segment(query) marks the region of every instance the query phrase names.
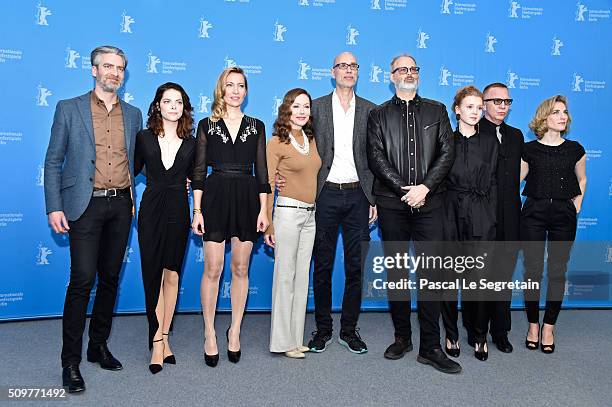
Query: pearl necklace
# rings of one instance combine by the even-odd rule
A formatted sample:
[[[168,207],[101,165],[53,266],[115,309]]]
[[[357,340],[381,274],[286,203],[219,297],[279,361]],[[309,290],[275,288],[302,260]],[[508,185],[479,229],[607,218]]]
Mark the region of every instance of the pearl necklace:
[[[290,141],[293,146],[300,154],[304,155],[308,155],[309,153],[309,142],[308,138],[302,129],[303,143],[303,145],[300,145],[295,138],[291,133],[289,133],[289,137]]]

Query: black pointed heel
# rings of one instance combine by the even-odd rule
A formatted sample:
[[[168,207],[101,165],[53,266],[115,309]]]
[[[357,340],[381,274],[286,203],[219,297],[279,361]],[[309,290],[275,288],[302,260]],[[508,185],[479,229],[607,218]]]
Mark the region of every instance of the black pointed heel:
[[[167,364],[171,364],[175,365],[176,363],[176,359],[174,355],[169,355],[164,358],[163,362]],[[162,335],[167,336],[169,336],[169,333],[162,333]]]
[[[238,363],[241,357],[241,350],[235,351],[230,351],[228,348],[227,352],[228,360],[233,363]],[[229,344],[229,332],[230,328],[229,326],[226,332],[226,338],[228,342],[228,346]]]
[[[149,369],[152,374],[156,374],[163,370],[163,366],[160,364],[149,364]],[[153,340],[152,342],[154,343],[163,341],[163,339],[158,339],[160,340]]]

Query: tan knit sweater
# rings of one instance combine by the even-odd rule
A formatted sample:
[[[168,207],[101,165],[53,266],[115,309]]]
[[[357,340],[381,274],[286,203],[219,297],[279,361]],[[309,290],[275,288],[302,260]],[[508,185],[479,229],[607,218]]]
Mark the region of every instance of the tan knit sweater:
[[[316,197],[318,172],[321,166],[321,160],[317,150],[315,140],[309,140],[309,155],[304,155],[298,152],[294,146],[280,141],[278,137],[274,136],[268,142],[266,151],[269,181],[272,191],[268,196],[267,204],[268,206],[268,216],[270,223],[266,233],[274,234],[274,228],[272,222],[272,214],[274,203],[275,179],[275,175],[277,171],[286,183],[278,195],[295,199],[307,203],[314,204]],[[303,143],[302,137],[294,135],[299,143]]]

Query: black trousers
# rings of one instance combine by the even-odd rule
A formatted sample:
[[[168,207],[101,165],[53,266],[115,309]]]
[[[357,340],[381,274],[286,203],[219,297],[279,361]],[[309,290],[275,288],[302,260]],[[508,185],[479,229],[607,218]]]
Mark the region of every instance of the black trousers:
[[[313,280],[316,325],[318,330],[332,330],[332,273],[334,266],[339,227],[341,227],[344,252],[344,262],[345,282],[342,306],[341,325],[342,330],[355,330],[358,321],[361,305],[362,273],[361,244],[370,240],[368,219],[369,215],[369,203],[361,188],[340,190],[324,186],[317,200],[316,221],[316,234],[313,252],[314,263]]]
[[[476,342],[481,343],[486,341],[486,337],[492,302],[485,301],[485,295],[479,290],[462,290],[461,299],[461,309],[463,324],[469,335],[473,337]],[[458,290],[444,292],[444,299],[441,304],[441,313],[447,339],[454,342],[460,338],[457,326],[458,314],[458,303],[457,298]],[[476,236],[471,241],[447,242],[445,249],[445,254],[456,258],[466,256],[476,257],[481,256],[485,253],[494,253],[494,242],[488,241],[479,241]],[[473,268],[453,277],[452,273],[444,274],[452,280],[456,278],[464,279],[468,283],[477,282],[482,278],[490,279],[492,264],[486,260],[484,269]]]
[[[521,239],[523,243],[525,279],[540,282],[543,274],[545,247],[548,254],[547,262],[548,266],[547,273],[548,281],[545,312],[543,322],[551,325],[555,324],[559,314],[565,288],[567,265],[570,253],[576,233],[577,221],[575,206],[571,200],[541,199],[527,198],[523,206],[521,214]],[[525,304],[528,321],[532,323],[539,323],[539,311],[540,289],[525,290]]]
[[[61,358],[63,367],[72,364],[79,364],[81,360],[83,331],[85,327],[87,307],[89,302],[91,290],[97,275],[98,281],[89,329],[89,344],[104,344],[110,335],[113,312],[116,300],[119,277],[132,222],[132,201],[129,195],[119,195],[111,198],[92,198],[86,210],[78,220],[69,222],[70,255],[71,259],[70,281],[67,289],[63,313],[63,344]]]
[[[489,332],[493,338],[498,338],[506,335],[511,329],[511,310],[512,290],[505,290],[500,293],[501,299],[497,301],[493,301],[488,304],[490,325]],[[515,270],[518,256],[519,246],[519,242],[513,241],[497,241],[496,245],[494,266],[495,264],[495,272],[491,274],[495,277],[496,281],[511,281]]]
[[[415,253],[419,255],[432,256],[439,255],[433,245],[426,242],[441,242],[443,238],[442,211],[441,207],[429,209],[425,211],[413,210],[408,206],[404,209],[392,209],[378,206],[379,225],[381,229],[385,256],[393,256],[397,253],[405,253],[408,249],[407,242],[413,240]],[[418,316],[420,327],[420,352],[424,353],[432,349],[440,348],[440,333],[439,324],[441,295],[431,291],[420,290],[417,304]],[[390,313],[394,324],[395,336],[402,337],[411,337],[411,324],[410,317],[411,311],[410,292],[406,290],[402,292],[388,292]],[[396,281],[407,276],[404,270],[387,269],[387,277],[389,281]],[[417,271],[417,278],[425,277],[430,278],[434,277],[436,272],[429,273],[425,276]]]

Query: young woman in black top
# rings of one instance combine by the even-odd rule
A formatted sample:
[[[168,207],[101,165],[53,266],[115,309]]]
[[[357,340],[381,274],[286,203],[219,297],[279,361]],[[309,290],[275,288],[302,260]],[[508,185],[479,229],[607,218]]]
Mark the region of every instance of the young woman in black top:
[[[451,242],[447,247],[459,256],[478,256],[491,250],[491,242],[495,240],[496,232],[496,198],[497,192],[496,171],[498,151],[498,141],[494,134],[479,131],[478,123],[482,116],[484,102],[482,93],[473,86],[466,86],[456,93],[452,107],[457,117],[458,128],[454,133],[455,160],[446,178],[445,206],[445,240]],[[488,318],[487,305],[478,294],[463,290],[462,295],[462,307],[463,323],[468,332],[468,343],[475,347],[475,357],[483,361],[488,358],[488,346],[486,341]],[[446,351],[450,356],[459,357],[459,338],[457,326],[457,302],[456,297],[442,303],[441,312],[446,332]],[[479,270],[473,268],[463,274],[452,277],[451,282],[457,277],[477,281],[487,269]]]
[[[555,348],[553,331],[560,310],[565,288],[567,266],[572,245],[576,235],[577,215],[580,211],[586,186],[586,159],[585,150],[578,142],[564,139],[564,135],[568,132],[571,121],[567,106],[567,100],[564,96],[558,95],[544,101],[538,106],[535,116],[529,125],[539,139],[525,144],[521,164],[521,179],[527,180],[522,194],[527,197],[523,206],[521,216],[521,238],[523,242],[525,281],[540,282],[543,272],[545,245],[548,240],[548,282],[545,312],[540,333],[539,310],[540,289],[525,290],[525,304],[529,325],[526,343],[527,349],[536,350],[539,344],[543,353],[553,353]]]

